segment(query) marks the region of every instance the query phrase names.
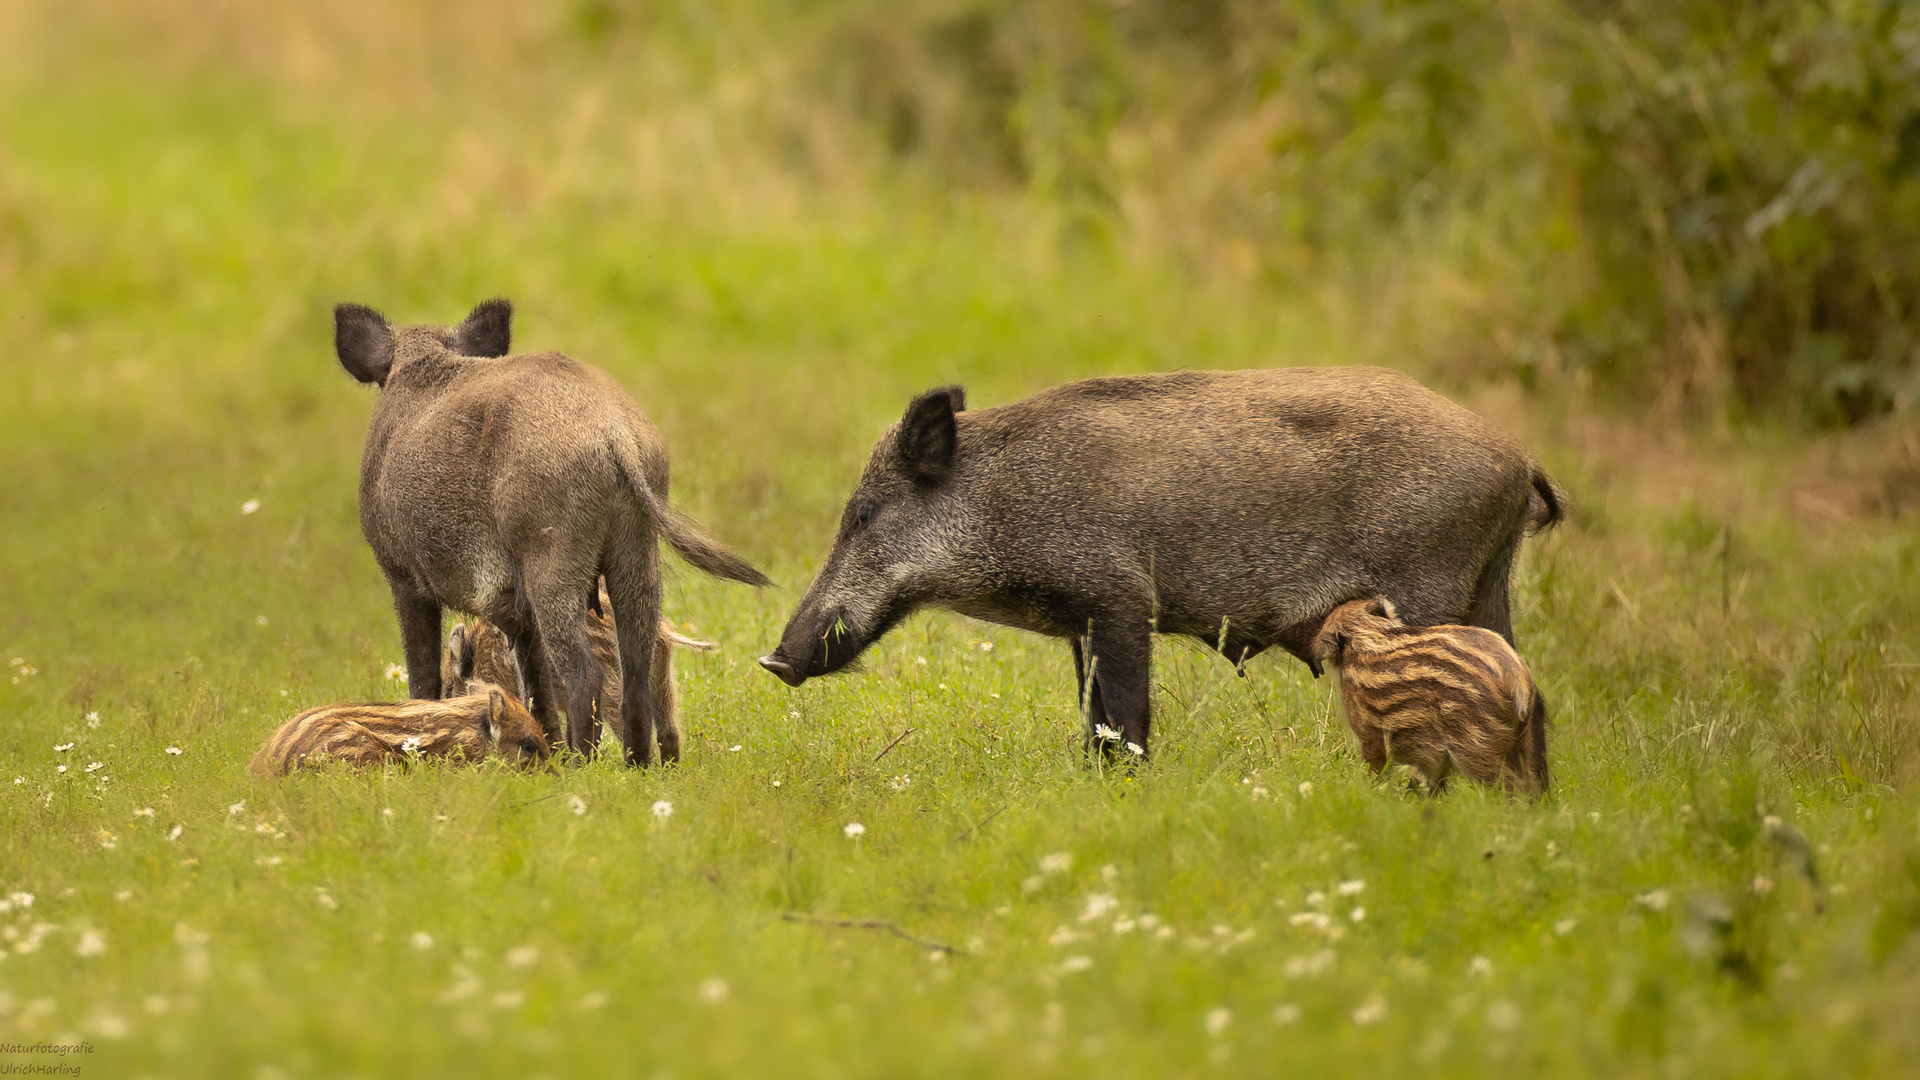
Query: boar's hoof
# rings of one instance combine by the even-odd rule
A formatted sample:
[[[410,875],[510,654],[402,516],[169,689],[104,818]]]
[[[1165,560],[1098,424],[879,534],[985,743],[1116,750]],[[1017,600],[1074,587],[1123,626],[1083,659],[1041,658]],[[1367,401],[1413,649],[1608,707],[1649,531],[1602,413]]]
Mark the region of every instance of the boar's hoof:
[[[791,687],[798,687],[804,682],[806,677],[798,671],[792,663],[774,655],[768,655],[759,659],[759,665],[777,676]]]

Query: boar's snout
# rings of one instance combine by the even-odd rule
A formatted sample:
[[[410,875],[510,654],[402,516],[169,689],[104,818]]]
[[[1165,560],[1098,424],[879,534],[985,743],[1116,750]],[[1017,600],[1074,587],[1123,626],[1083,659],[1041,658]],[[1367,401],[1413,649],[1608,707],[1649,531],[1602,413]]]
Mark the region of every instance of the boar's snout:
[[[798,669],[794,663],[782,657],[777,652],[760,658],[758,662],[764,668],[778,677],[789,686],[798,688],[808,677]]]

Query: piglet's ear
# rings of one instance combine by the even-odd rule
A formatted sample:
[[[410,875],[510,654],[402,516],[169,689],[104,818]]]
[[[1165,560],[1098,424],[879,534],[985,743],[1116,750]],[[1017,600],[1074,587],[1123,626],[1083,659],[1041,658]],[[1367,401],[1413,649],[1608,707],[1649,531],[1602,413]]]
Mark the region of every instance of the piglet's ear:
[[[335,306],[335,346],[337,355],[344,369],[360,382],[384,386],[393,362],[395,345],[391,326],[380,313],[362,305],[344,303]]]
[[[900,454],[908,472],[918,481],[937,484],[952,472],[957,450],[957,423],[954,415],[965,408],[964,390],[956,385],[927,391],[911,403],[903,419],[899,439]]]
[[[484,733],[488,743],[498,743],[507,719],[507,705],[504,693],[497,689],[491,689],[489,693],[489,711]]]
[[[478,357],[500,357],[508,354],[511,342],[512,305],[507,299],[492,299],[477,305],[462,324],[455,330],[455,348],[461,355]]]
[[[1394,620],[1398,619],[1397,609],[1391,600],[1384,596],[1377,596],[1369,606],[1369,613],[1385,619]]]

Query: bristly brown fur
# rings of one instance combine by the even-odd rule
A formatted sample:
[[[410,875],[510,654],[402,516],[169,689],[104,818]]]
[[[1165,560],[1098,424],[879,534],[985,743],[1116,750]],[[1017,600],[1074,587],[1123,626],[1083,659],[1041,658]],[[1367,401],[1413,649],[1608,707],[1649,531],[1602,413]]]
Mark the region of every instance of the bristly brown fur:
[[[283,776],[293,769],[332,761],[358,766],[431,757],[472,764],[495,754],[516,765],[530,766],[545,762],[551,751],[537,721],[516,698],[497,686],[476,682],[469,685],[473,692],[451,700],[384,703],[341,703],[309,709],[286,722],[253,757],[251,770],[262,775]]]
[[[511,644],[504,633],[483,618],[456,625],[450,632],[442,662],[443,691],[449,697],[469,692],[467,688],[474,679],[515,688],[522,687]],[[653,656],[650,690],[653,695],[657,737],[661,761],[680,761],[680,731],[677,719],[678,690],[672,653],[676,647],[708,651],[715,645],[680,635],[663,615]],[[600,586],[597,608],[588,608],[587,621],[588,645],[604,671],[599,701],[602,715],[609,718],[621,715],[622,692],[616,626],[604,580]],[[597,720],[590,737],[597,743],[601,734]],[[558,742],[557,733],[548,734]]]
[[[1502,636],[1478,627],[1450,625],[1410,627],[1400,620],[1390,600],[1380,597],[1344,603],[1330,614],[1314,643],[1317,656],[1339,672],[1344,712],[1370,767],[1378,773],[1390,762],[1408,764],[1423,774],[1433,792],[1443,790],[1450,774],[1457,770],[1480,782],[1534,794],[1544,793],[1549,783],[1545,742],[1546,706],[1526,663]]]

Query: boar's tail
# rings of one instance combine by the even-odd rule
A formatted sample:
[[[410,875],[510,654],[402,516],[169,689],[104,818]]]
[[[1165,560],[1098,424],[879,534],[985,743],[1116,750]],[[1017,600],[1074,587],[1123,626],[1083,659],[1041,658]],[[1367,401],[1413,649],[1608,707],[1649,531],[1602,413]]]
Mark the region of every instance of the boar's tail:
[[[661,535],[679,554],[698,569],[715,576],[756,586],[768,586],[772,583],[761,571],[708,536],[689,518],[652,492],[640,472],[623,464],[621,471],[649,513]]]
[[[1525,722],[1523,754],[1526,766],[1526,779],[1533,794],[1544,794],[1549,787],[1550,779],[1547,757],[1547,736],[1548,712],[1544,697],[1535,686],[1532,703]]]
[[[1551,528],[1563,521],[1565,516],[1566,494],[1537,464],[1532,467],[1526,524],[1528,533],[1537,533]]]

